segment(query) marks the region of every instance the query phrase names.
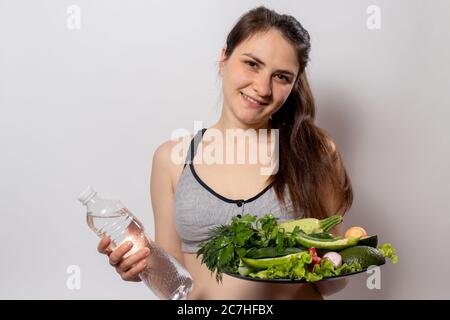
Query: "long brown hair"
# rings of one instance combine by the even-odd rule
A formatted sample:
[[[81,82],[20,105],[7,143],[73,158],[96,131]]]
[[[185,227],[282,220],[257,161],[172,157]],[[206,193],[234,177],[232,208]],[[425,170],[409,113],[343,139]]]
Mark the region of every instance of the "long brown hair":
[[[300,68],[295,84],[289,96],[281,108],[272,115],[271,123],[273,128],[279,129],[279,165],[277,173],[269,177],[279,201],[286,206],[285,197],[286,185],[295,211],[299,214],[303,212],[304,216],[322,218],[335,214],[344,214],[351,206],[353,199],[353,193],[350,180],[342,163],[341,157],[325,131],[314,124],[315,116],[315,103],[305,71],[311,46],[309,33],[295,18],[289,15],[283,15],[261,6],[251,10],[242,16],[232,29],[227,37],[225,55],[228,59],[239,44],[253,35],[274,28],[280,32],[289,43],[296,49]]]

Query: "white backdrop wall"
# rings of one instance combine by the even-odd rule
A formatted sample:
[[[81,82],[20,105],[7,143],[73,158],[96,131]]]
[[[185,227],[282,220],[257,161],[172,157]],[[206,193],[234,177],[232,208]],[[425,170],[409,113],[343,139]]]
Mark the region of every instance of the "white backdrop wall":
[[[1,198],[0,299],[151,299],[155,298],[143,284],[124,282],[96,251],[98,239],[86,226],[84,209],[75,197],[90,183],[101,193],[119,198],[143,221],[150,235],[154,234],[149,188],[151,161],[154,150],[178,128],[194,129],[194,120],[209,126],[218,118],[221,106],[220,79],[217,73],[217,60],[227,34],[240,15],[259,4],[296,17],[312,35],[312,51],[308,73],[317,102],[318,124],[333,135],[342,154],[354,187],[355,202],[346,217],[345,226],[360,225],[393,243],[400,255],[400,264],[382,266],[381,290],[369,290],[366,285],[367,273],[353,277],[346,288],[328,299],[389,299],[450,298],[449,279],[444,275],[450,268],[447,233],[450,228],[448,199],[450,175],[449,82],[450,45],[448,41],[450,1],[363,0],[331,1],[186,1],[48,0],[44,1],[0,0],[0,143],[1,147],[0,190]],[[67,287],[67,267],[77,265],[81,272],[81,288],[75,291]],[[381,11],[381,29],[367,28],[367,7],[377,5]],[[68,9],[73,4],[80,9],[80,29],[72,29]]]

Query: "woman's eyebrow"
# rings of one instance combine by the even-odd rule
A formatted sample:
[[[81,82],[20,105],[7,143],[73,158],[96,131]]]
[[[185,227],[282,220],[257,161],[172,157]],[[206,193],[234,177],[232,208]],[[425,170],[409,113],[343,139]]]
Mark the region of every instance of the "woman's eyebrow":
[[[255,56],[251,53],[243,53],[242,55],[248,56],[249,57],[253,59],[262,65],[265,66],[265,63],[260,59]],[[284,74],[288,74],[294,77],[296,76],[295,73],[292,72],[288,70],[284,70],[280,69],[276,71]]]

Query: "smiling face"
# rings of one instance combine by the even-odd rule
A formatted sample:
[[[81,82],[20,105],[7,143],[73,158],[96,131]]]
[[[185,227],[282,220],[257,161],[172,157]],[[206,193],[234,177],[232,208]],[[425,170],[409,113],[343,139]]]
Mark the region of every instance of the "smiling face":
[[[220,69],[223,81],[224,100],[222,117],[226,117],[228,121],[237,123],[241,126],[266,126],[270,116],[280,108],[287,99],[294,85],[299,69],[299,65],[295,49],[275,28],[265,32],[257,33],[237,46],[229,57],[224,56],[225,50],[222,50]]]

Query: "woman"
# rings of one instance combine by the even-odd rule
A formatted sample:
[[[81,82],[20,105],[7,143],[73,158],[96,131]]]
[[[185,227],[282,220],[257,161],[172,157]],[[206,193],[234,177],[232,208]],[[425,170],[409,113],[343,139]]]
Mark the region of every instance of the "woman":
[[[224,99],[221,117],[212,127],[198,132],[195,139],[187,137],[191,152],[186,152],[187,165],[173,163],[173,151],[179,142],[170,140],[158,147],[153,158],[151,181],[151,195],[155,225],[155,241],[180,261],[192,275],[196,288],[189,294],[188,299],[317,299],[343,288],[345,282],[337,281],[314,284],[273,284],[241,280],[225,275],[221,284],[217,283],[211,273],[196,255],[199,243],[206,238],[209,227],[230,222],[232,216],[249,213],[261,216],[270,212],[282,220],[294,219],[301,216],[322,218],[336,213],[344,214],[353,202],[351,185],[334,144],[324,131],[314,125],[315,110],[313,97],[306,77],[305,68],[309,59],[310,41],[309,34],[295,18],[259,6],[242,16],[227,37],[226,47],[222,49],[220,63]],[[277,168],[269,175],[261,175],[262,163],[228,164],[214,163],[210,164],[199,161],[203,156],[199,150],[205,150],[208,144],[213,143],[210,133],[219,132],[226,136],[225,131],[234,129],[251,130],[258,132],[278,130],[279,159]],[[145,268],[145,257],[152,254],[148,249],[143,249],[127,257],[123,257],[132,247],[128,244],[123,244],[111,252],[108,248],[109,238],[103,238],[98,247],[99,251],[109,256],[110,262],[125,281],[139,281],[138,273]],[[273,143],[272,139],[264,140],[255,135],[256,143]],[[334,233],[339,234],[341,230],[337,229]]]

